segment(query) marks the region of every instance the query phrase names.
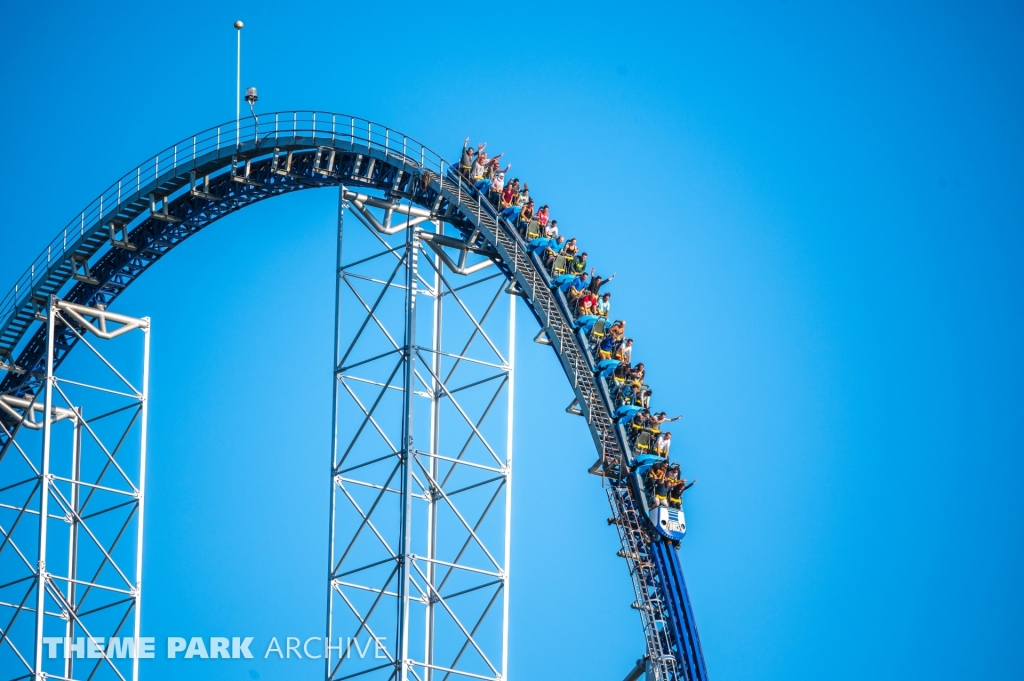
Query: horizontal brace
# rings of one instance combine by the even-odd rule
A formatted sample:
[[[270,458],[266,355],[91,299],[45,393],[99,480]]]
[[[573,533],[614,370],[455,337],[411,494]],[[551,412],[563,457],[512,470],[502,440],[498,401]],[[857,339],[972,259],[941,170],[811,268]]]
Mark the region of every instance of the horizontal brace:
[[[396,456],[402,457],[400,451],[396,451],[391,453],[366,462],[335,472],[336,475],[341,475],[382,461],[390,459]]]
[[[339,483],[346,483],[385,491],[401,495],[402,491],[398,489],[390,488],[384,488],[383,486],[372,483],[366,482],[344,477],[339,475],[334,479]],[[412,494],[412,497],[427,500],[424,495]]]
[[[120,490],[104,486],[89,483],[78,480],[79,481],[51,474],[53,479],[68,483],[72,485],[76,485],[88,487],[94,489],[137,498],[140,493],[136,488],[131,491]]]
[[[0,589],[4,589],[9,587],[20,583],[25,581],[35,579],[36,576],[34,572],[23,577],[13,581],[2,584],[0,584]]]
[[[38,481],[40,476],[38,474],[31,477],[25,479],[21,481],[13,483],[4,487],[0,488],[0,493],[2,493],[28,483]]]
[[[72,583],[92,588],[114,592],[129,596],[135,596],[132,591],[86,581],[79,580],[49,572],[45,574],[49,579]]]
[[[25,507],[20,507],[12,505],[0,503],[0,508],[4,508],[20,512],[23,512],[30,515],[34,515],[38,516],[41,512]],[[67,517],[62,515],[48,514],[48,518],[55,520],[67,521]]]
[[[58,309],[66,312],[73,318],[99,337],[108,340],[138,328],[148,329],[151,321],[147,318],[136,318],[111,312],[97,308],[73,303],[58,299],[55,302]],[[107,329],[106,325],[108,321],[124,325],[112,331]],[[99,327],[94,326],[91,322],[87,321],[84,317],[94,317],[99,323]]]
[[[505,575],[501,573],[486,570],[448,562],[437,559],[432,559],[427,557],[414,554],[409,555],[410,560],[436,564],[448,567],[486,575],[500,579],[505,579]]]
[[[402,290],[406,290],[408,288],[404,285],[385,281],[362,275],[349,272],[344,272],[340,274],[340,278],[353,278],[371,282]]]
[[[45,424],[28,417],[35,413],[44,411],[45,405],[33,399],[16,397],[9,395],[0,395],[0,409],[17,419],[21,420],[24,426],[33,430],[41,430]],[[53,423],[66,419],[77,420],[77,413],[72,410],[51,405],[51,414],[54,418]],[[18,409],[29,410],[29,414],[24,415],[15,411]]]
[[[446,491],[447,496],[451,497],[459,493],[464,492],[479,487],[495,482],[501,481],[503,484],[505,481],[507,476],[503,474],[503,475],[492,478],[467,486],[458,489],[453,491]]]
[[[506,471],[503,469],[449,457],[420,450],[413,450],[415,455],[433,458],[452,463],[481,469],[496,473],[505,474]]]
[[[453,394],[457,392],[477,386],[500,378],[507,380],[507,373],[502,373],[467,384],[461,386],[457,388],[451,389],[448,392]]]
[[[21,611],[36,613],[36,609],[25,605],[18,605],[11,603],[0,601],[0,607],[5,607]],[[59,612],[45,611],[45,615],[61,618],[65,618],[65,613]]]
[[[443,595],[443,598],[447,600],[469,593],[477,591],[491,586],[498,585],[504,586],[505,582],[504,579],[496,579],[496,580],[456,592]]]
[[[356,367],[378,360],[396,353],[400,353],[404,350],[401,348],[396,348],[371,358],[349,365],[340,368],[336,370],[336,373],[344,372]]]
[[[77,616],[80,618],[114,607],[128,603],[135,603],[137,600],[137,596],[130,596],[118,601],[111,602],[83,612],[76,612]]]
[[[54,376],[54,381],[56,382],[75,386],[128,398],[141,404],[142,398],[141,394],[126,393],[119,391],[90,384],[83,383],[60,377]]]
[[[335,579],[352,574],[358,573],[358,572],[385,564],[392,563],[397,561],[397,557],[393,557],[385,559],[367,565],[332,576],[332,579]]]
[[[403,387],[379,382],[347,374],[338,374],[338,380],[348,380],[358,382],[401,392],[405,390]]]
[[[79,517],[81,522],[85,521],[106,513],[128,506],[137,505],[141,502],[136,497],[136,499],[124,502]]]
[[[414,346],[414,349],[432,354],[437,354],[443,356],[486,366],[508,372],[510,367],[504,364],[497,364],[460,355],[437,350],[423,346]]]
[[[447,674],[453,674],[486,681],[501,681],[501,676],[486,676],[473,673],[430,664],[410,659],[408,661],[410,665],[418,666],[428,669],[444,672]]]
[[[336,579],[334,583],[339,586],[385,595],[397,598],[398,594],[395,592],[391,592],[384,589],[377,589],[370,587],[355,584],[341,581]]]

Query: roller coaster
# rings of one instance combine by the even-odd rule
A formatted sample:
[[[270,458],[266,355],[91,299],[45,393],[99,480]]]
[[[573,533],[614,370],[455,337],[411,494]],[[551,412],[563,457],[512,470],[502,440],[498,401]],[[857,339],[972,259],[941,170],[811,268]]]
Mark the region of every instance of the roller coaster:
[[[114,656],[103,640],[140,640],[150,321],[110,310],[118,296],[171,250],[222,217],[262,200],[305,189],[336,188],[338,199],[333,439],[326,640],[340,640],[324,652],[325,679],[507,679],[515,309],[521,299],[541,327],[535,341],[551,346],[575,394],[568,411],[584,418],[598,454],[590,472],[600,477],[635,595],[647,650],[626,679],[705,681],[707,673],[676,545],[656,528],[626,430],[617,420],[610,388],[562,293],[512,223],[446,160],[405,135],[360,118],[322,112],[277,112],[209,129],[164,150],[117,181],[61,231],[0,302],[0,554],[0,675],[4,679],[138,679],[140,655]],[[343,646],[344,634],[380,636],[389,631],[382,660],[354,657]],[[53,641],[73,639],[84,634],[91,654],[52,655]],[[66,359],[75,347],[95,361],[93,371]],[[267,311],[269,320],[305,314],[298,309]],[[508,411],[503,422],[487,418],[497,404]],[[503,296],[509,299],[507,318],[495,311]],[[345,229],[346,215],[366,229]]]

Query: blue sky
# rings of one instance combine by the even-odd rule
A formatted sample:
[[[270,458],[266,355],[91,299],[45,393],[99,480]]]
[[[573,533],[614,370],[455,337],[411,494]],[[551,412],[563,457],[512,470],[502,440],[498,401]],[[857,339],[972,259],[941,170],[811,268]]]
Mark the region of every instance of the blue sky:
[[[261,111],[312,108],[355,114],[401,130],[453,160],[466,134],[501,152],[602,270],[614,270],[615,315],[626,317],[662,409],[685,413],[673,451],[700,481],[687,498],[689,532],[681,552],[710,674],[716,679],[1018,679],[1021,666],[1022,550],[1022,256],[1024,252],[1024,12],[1014,3],[773,2],[729,5],[686,1],[667,4],[333,4],[196,3],[13,4],[3,7],[0,76],[6,99],[0,118],[8,140],[0,177],[0,285],[6,286],[75,213],[116,178],[162,147],[234,116],[234,19],[245,20],[243,85],[258,85]],[[262,637],[322,629],[326,498],[317,494],[328,438],[333,193],[303,192],[231,216],[189,242],[121,298],[121,310],[154,318],[154,369],[145,625],[154,636],[218,634],[248,627]],[[519,408],[549,417],[518,419],[511,672],[514,678],[621,678],[642,651],[639,623],[597,483],[583,471],[593,458],[582,424],[561,412],[571,396],[548,349],[528,343],[534,329],[523,328],[520,349]],[[212,661],[187,670],[213,679],[296,678],[297,667]],[[296,392],[315,398],[287,429],[267,423]],[[310,322],[262,325],[268,310],[300,309]],[[158,659],[146,670],[148,679],[179,678],[183,668]]]

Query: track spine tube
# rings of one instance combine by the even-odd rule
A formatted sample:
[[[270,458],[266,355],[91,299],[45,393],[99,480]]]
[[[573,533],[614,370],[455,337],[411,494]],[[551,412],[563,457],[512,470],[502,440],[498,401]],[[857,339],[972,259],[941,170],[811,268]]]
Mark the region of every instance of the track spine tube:
[[[677,551],[665,543],[664,550],[667,555],[667,561],[670,569],[673,574],[673,583],[677,591],[682,607],[682,623],[685,627],[685,640],[687,648],[687,656],[696,663],[694,681],[707,681],[707,673],[703,654],[690,601]]]

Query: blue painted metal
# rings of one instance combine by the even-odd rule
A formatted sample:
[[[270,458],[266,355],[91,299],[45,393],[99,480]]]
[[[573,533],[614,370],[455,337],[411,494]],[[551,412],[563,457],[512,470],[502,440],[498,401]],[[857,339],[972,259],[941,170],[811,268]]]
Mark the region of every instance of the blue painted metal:
[[[341,185],[376,190],[388,198],[407,199],[457,228],[474,245],[496,251],[498,266],[515,285],[547,335],[573,389],[612,486],[613,507],[621,517],[632,512],[646,517],[649,511],[639,476],[626,473],[633,457],[623,432],[612,420],[613,405],[603,378],[596,376],[590,351],[575,332],[567,304],[511,225],[441,157],[410,138],[362,119],[320,112],[285,112],[260,115],[258,128],[268,132],[258,139],[253,120],[242,130],[239,144],[222,144],[221,133],[229,124],[208,130],[167,149],[111,186],[57,237],[0,302],[0,359],[17,357],[0,384],[0,394],[38,393],[41,364],[46,355],[44,327],[32,334],[34,297],[53,294],[74,303],[109,306],[132,282],[176,246],[220,218],[261,200],[303,189]],[[676,663],[662,665],[659,678],[703,681],[707,675],[677,552],[646,524],[646,529],[632,528],[639,536],[636,556],[629,556],[631,570],[655,570],[644,583],[656,584],[656,594],[639,594],[656,613],[644,623],[649,646],[672,651]],[[64,328],[55,337],[55,366],[75,347],[76,335]],[[0,431],[0,457],[11,443]],[[92,264],[77,271],[73,259]],[[127,235],[115,238],[114,223]]]
[[[653,556],[659,573],[663,599],[667,603],[671,614],[669,621],[674,639],[674,646],[677,659],[681,661],[686,677],[690,681],[707,681],[707,672],[690,602],[677,552],[669,542],[653,542]]]

